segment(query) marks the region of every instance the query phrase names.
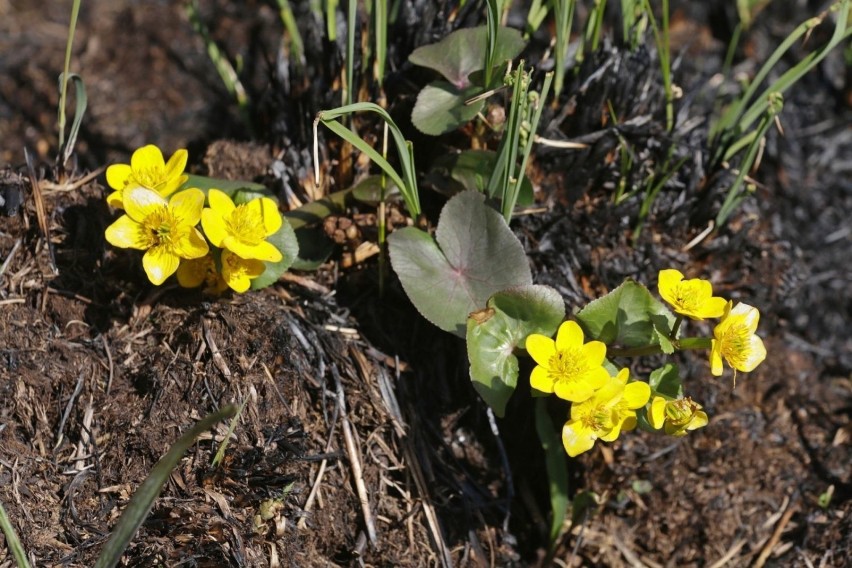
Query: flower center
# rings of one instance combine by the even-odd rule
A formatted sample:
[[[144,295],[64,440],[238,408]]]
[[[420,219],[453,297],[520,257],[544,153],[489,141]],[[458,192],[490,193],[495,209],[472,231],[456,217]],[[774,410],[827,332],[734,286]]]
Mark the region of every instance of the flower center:
[[[166,246],[170,247],[180,239],[182,232],[178,220],[168,206],[163,205],[148,215],[142,223],[148,240],[148,248],[156,246]]]
[[[695,288],[691,286],[687,286],[683,284],[679,284],[675,289],[674,294],[677,305],[684,311],[695,311],[700,307],[701,301]]]
[[[549,368],[550,374],[554,381],[576,381],[586,370],[586,366],[579,350],[575,349],[557,351],[549,360]]]
[[[751,334],[747,326],[742,324],[732,324],[725,332],[721,341],[721,353],[733,368],[744,365],[748,361],[750,348],[750,343],[749,339]]]
[[[244,204],[236,207],[227,221],[227,225],[231,234],[246,244],[250,245],[257,245],[265,239],[266,235],[265,227],[262,216],[259,211],[249,208]]]
[[[145,187],[158,191],[166,182],[166,175],[163,169],[155,166],[133,171],[128,180],[128,186],[133,182],[139,185]]]
[[[581,418],[581,421],[584,427],[597,433],[611,430],[613,426],[612,419],[612,412],[603,404],[599,404]]]

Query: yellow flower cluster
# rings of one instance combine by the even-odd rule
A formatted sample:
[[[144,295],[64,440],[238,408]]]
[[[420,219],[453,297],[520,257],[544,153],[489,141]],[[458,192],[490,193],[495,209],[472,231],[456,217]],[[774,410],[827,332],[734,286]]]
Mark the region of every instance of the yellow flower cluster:
[[[676,313],[698,320],[709,318],[721,318],[720,323],[715,326],[711,349],[711,371],[714,376],[721,376],[723,372],[723,358],[734,371],[750,372],[766,358],[766,350],[762,340],[756,334],[759,317],[759,310],[745,303],[739,303],[734,307],[732,302],[719,297],[712,297],[712,286],[709,281],[698,279],[684,280],[683,274],[673,269],[660,271],[658,279],[658,289],[661,297],[674,307]]]
[[[562,431],[562,440],[566,451],[572,458],[592,448],[596,440],[614,441],[622,431],[628,431],[636,426],[636,409],[643,407],[651,396],[650,386],[643,382],[628,382],[630,372],[624,368],[613,378],[603,365],[606,354],[606,345],[599,341],[584,342],[584,333],[576,322],[566,321],[558,328],[556,340],[540,334],[532,334],[526,338],[526,349],[537,364],[531,375],[531,387],[545,393],[555,393],[558,397],[572,402],[570,418],[565,424]]]
[[[283,221],[275,202],[265,196],[237,206],[222,190],[210,189],[207,196],[198,188],[179,189],[189,178],[183,173],[187,162],[187,150],[177,150],[166,163],[161,152],[156,146],[148,145],[133,152],[130,164],[114,164],[106,170],[107,183],[115,191],[106,198],[109,204],[126,212],[105,231],[106,241],[117,247],[144,250],[143,267],[150,281],[158,286],[176,272],[179,284],[185,287],[196,287],[206,283],[208,291],[219,293],[228,287],[238,292],[246,292],[254,279],[265,271],[265,262],[280,262],[283,254],[267,239],[281,228]],[[218,249],[212,253],[208,242]]]
[[[577,323],[568,320],[559,327],[555,339],[539,334],[532,334],[527,337],[525,347],[536,364],[529,378],[532,388],[543,393],[551,393],[571,403],[570,418],[562,428],[562,441],[568,455],[574,457],[591,449],[597,440],[609,442],[616,440],[622,431],[629,431],[637,426],[637,410],[646,407],[645,413],[649,426],[672,436],[684,436],[687,432],[706,426],[709,418],[700,405],[688,397],[673,398],[654,392],[646,382],[631,381],[628,369],[622,369],[613,377],[604,366],[607,352],[606,344],[598,341],[585,342],[584,333]],[[766,351],[761,339],[755,334],[759,317],[758,309],[743,303],[736,305],[712,294],[712,286],[709,281],[698,279],[685,280],[683,274],[675,269],[660,271],[658,287],[661,296],[671,305],[679,316],[699,320],[707,318],[721,318],[710,344],[711,372],[718,377],[723,373],[723,360],[736,371],[750,372],[766,358]]]

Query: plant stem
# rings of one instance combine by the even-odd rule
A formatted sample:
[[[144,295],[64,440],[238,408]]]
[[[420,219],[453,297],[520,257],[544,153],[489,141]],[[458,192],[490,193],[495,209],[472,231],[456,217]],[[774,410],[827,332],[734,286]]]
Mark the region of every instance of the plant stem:
[[[65,137],[66,114],[67,88],[72,48],[81,1],[82,0],[73,0],[71,19],[69,25],[64,64],[64,71],[62,76],[59,108],[58,125],[58,137],[60,152],[61,153],[63,148]]]
[[[664,353],[659,345],[648,345],[646,346],[627,348],[616,348],[608,347],[607,352],[607,357],[634,357],[660,354]],[[684,338],[680,340],[671,342],[676,350],[690,350],[709,349],[711,346],[711,338],[697,337],[692,338]]]

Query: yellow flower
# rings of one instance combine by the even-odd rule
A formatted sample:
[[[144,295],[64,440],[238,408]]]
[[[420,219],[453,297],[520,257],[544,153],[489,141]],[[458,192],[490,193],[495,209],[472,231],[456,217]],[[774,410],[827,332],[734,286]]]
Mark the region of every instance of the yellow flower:
[[[208,193],[209,207],[202,212],[202,226],[207,237],[214,246],[229,250],[243,259],[255,259],[263,261],[278,262],[283,258],[281,252],[265,239],[279,230],[282,225],[282,218],[274,201],[265,197],[253,199],[247,203],[236,206],[224,192],[212,188]]]
[[[204,257],[208,252],[209,248],[202,234],[195,226],[199,222],[204,202],[204,193],[197,189],[189,189],[176,194],[168,201],[156,192],[145,187],[135,187],[124,190],[124,205],[127,212],[105,230],[106,241],[117,247],[144,250],[143,267],[151,282],[157,285],[161,284],[178,269],[180,259],[190,259]]]
[[[712,297],[712,285],[708,280],[694,279],[684,280],[684,276],[680,271],[673,269],[661,270],[658,279],[658,289],[662,298],[674,307],[676,313],[689,317],[694,320],[702,320],[706,318],[716,318],[723,315],[726,303],[722,297]]]
[[[635,410],[645,405],[650,397],[650,388],[645,382],[634,382],[627,384],[630,372],[623,368],[616,377],[610,377],[608,382],[588,400],[572,404],[570,419],[563,427],[562,434],[563,445],[569,456],[574,457],[592,448],[597,439],[610,442],[618,438],[620,432],[632,429],[636,425]]]
[[[708,422],[707,414],[702,410],[702,406],[688,397],[670,401],[660,396],[654,396],[648,416],[651,424],[656,430],[665,427],[665,434],[679,437],[684,436],[690,431],[706,426]]]
[[[749,372],[758,366],[766,357],[766,350],[761,338],[755,334],[758,325],[759,311],[750,305],[739,303],[732,309],[733,302],[728,301],[722,319],[714,329],[714,338],[711,343],[711,371],[714,376],[720,376],[723,372],[723,359],[736,371]]]
[[[116,191],[107,197],[108,204],[117,208],[123,208],[123,193],[126,188],[141,186],[154,190],[163,197],[168,197],[176,191],[188,178],[183,172],[186,166],[188,155],[187,150],[183,149],[178,150],[165,162],[161,150],[153,145],[148,145],[138,149],[133,153],[130,164],[115,164],[108,167],[106,171],[107,184]]]
[[[555,340],[540,334],[531,334],[526,340],[526,349],[537,364],[531,374],[530,381],[533,388],[546,393],[555,393],[560,398],[574,402],[581,402],[588,399],[609,380],[609,374],[602,365],[606,354],[606,345],[599,341],[591,341],[584,344],[583,331],[576,322],[566,321],[560,326]]]
[[[205,284],[204,294],[219,295],[229,287],[217,270],[213,256],[209,254],[203,257],[194,259],[183,259],[180,263],[176,275],[179,285],[186,288],[194,288]]]
[[[628,383],[629,375],[629,370],[625,368],[620,371],[616,377],[611,377],[609,384],[615,389],[622,389],[622,396],[613,409],[615,426],[609,434],[601,436],[602,440],[610,442],[615,440],[619,435],[621,431],[630,431],[637,426],[636,409],[640,408],[646,404],[650,398],[651,394],[650,386],[646,382],[636,381]]]
[[[259,276],[265,271],[265,266],[262,261],[254,259],[244,259],[228,250],[223,250],[221,259],[222,261],[222,275],[228,286],[237,292],[242,293],[248,290],[251,284],[250,280]]]

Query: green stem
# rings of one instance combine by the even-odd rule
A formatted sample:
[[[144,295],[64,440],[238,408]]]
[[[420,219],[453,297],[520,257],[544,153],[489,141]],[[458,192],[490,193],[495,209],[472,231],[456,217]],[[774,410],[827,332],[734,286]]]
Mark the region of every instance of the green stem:
[[[679,329],[683,321],[683,315],[677,315],[675,322],[669,335],[669,340],[676,340]]]
[[[58,122],[58,129],[59,151],[62,152],[65,139],[66,111],[67,89],[73,41],[75,33],[78,16],[80,8],[81,0],[74,0],[72,7],[71,19],[69,25],[69,31],[67,40],[64,64],[64,72],[62,76]]]
[[[664,353],[659,345],[648,345],[644,346],[631,348],[615,348],[609,347],[607,350],[607,357],[634,357],[660,354]],[[690,350],[709,349],[711,346],[711,338],[697,337],[692,338],[684,338],[680,340],[671,342],[676,350]]]

